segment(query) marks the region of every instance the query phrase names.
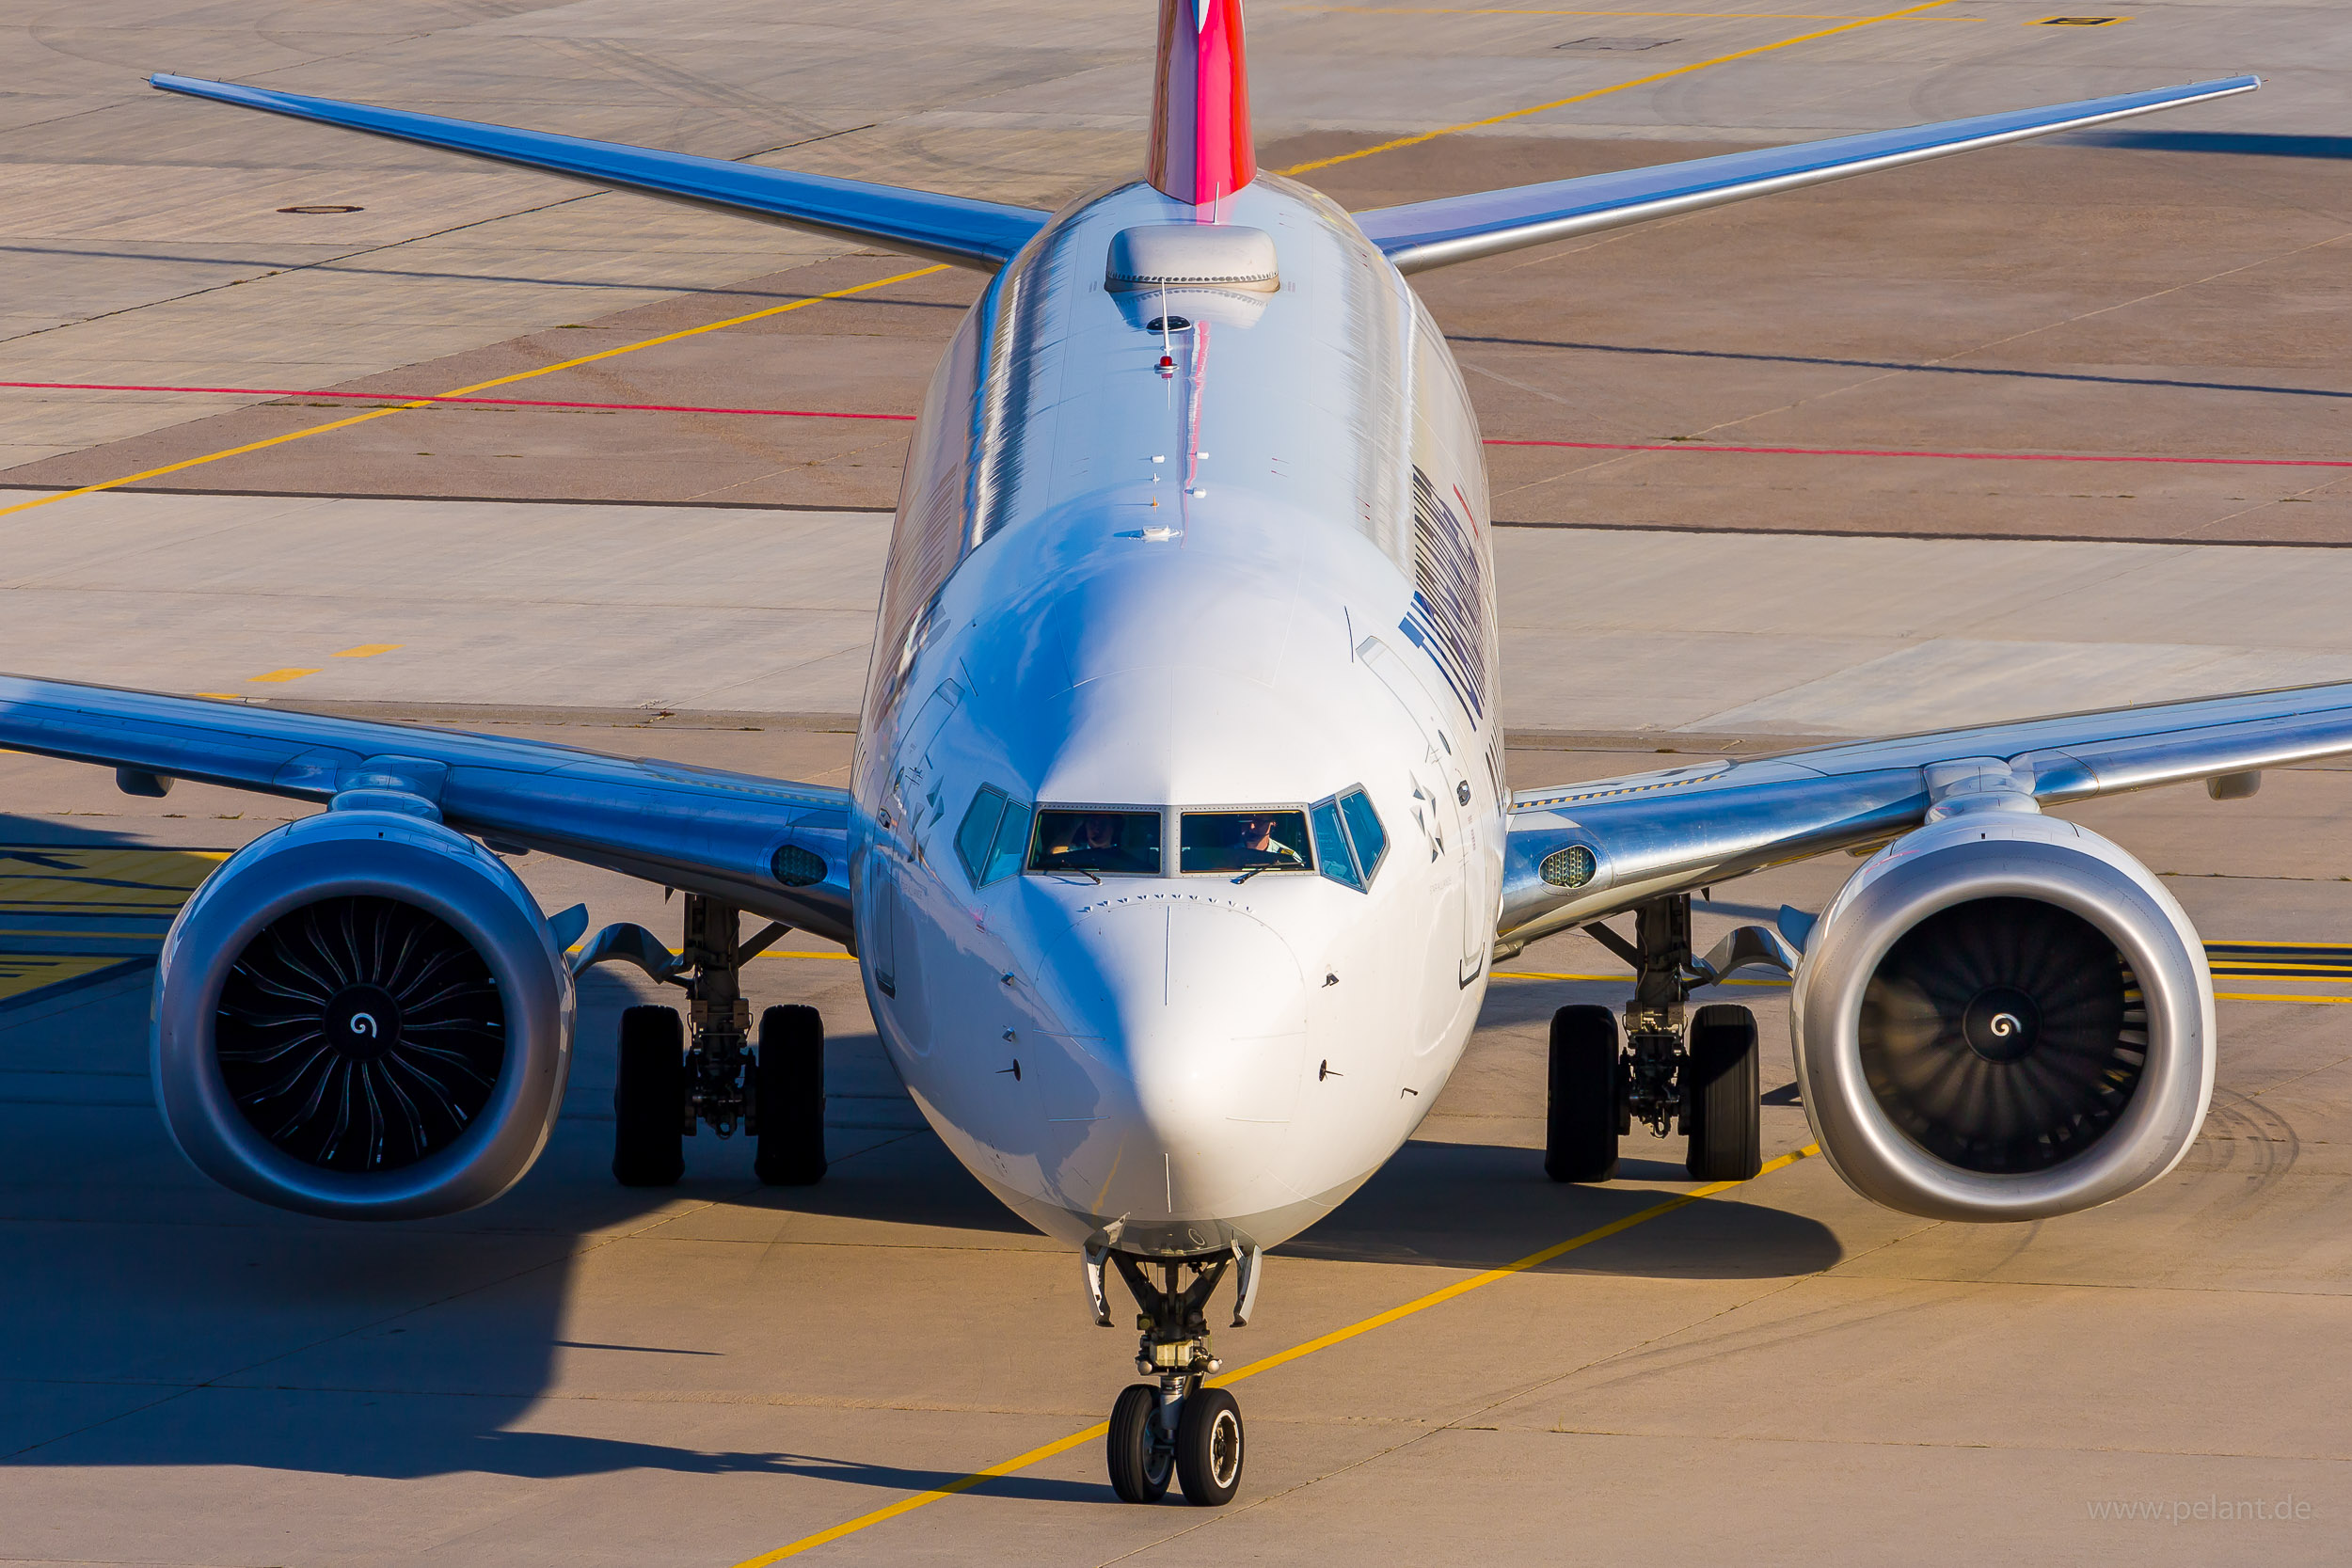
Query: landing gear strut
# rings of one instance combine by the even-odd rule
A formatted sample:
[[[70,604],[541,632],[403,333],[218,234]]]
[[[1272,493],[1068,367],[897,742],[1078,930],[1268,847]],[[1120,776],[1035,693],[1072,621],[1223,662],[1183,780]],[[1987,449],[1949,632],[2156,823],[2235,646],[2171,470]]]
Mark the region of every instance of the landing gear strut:
[[[1230,1255],[1171,1260],[1144,1260],[1113,1252],[1109,1257],[1141,1309],[1136,1323],[1141,1335],[1136,1360],[1137,1372],[1156,1378],[1156,1384],[1135,1384],[1122,1391],[1110,1419],[1106,1444],[1108,1470],[1116,1494],[1126,1502],[1148,1503],[1163,1498],[1173,1478],[1191,1505],[1222,1506],[1236,1495],[1244,1463],[1244,1430],[1237,1402],[1228,1391],[1201,1386],[1222,1365],[1212,1354],[1204,1307],[1233,1259]]]
[[[813,1007],[771,1007],[763,1013],[754,1052],[749,1006],[739,985],[741,966],[790,928],[772,922],[747,942],[740,937],[740,911],[715,899],[690,894],[684,899],[684,952],[676,958],[624,950],[620,953],[687,993],[689,1028],[682,1031],[675,1009],[659,1006],[628,1008],[623,1016],[619,1069],[614,1091],[615,1132],[614,1177],[626,1186],[675,1185],[683,1172],[682,1141],[707,1123],[723,1139],[739,1128],[757,1140],[756,1174],[770,1184],[810,1184],[824,1175],[822,1024]]]
[[[1615,1175],[1618,1141],[1639,1120],[1660,1138],[1678,1129],[1688,1136],[1687,1170],[1699,1180],[1746,1180],[1760,1168],[1756,1027],[1752,1012],[1743,1007],[1717,1004],[1701,1007],[1686,1025],[1685,1004],[1692,991],[1711,976],[1693,962],[1689,895],[1677,894],[1637,906],[1634,942],[1597,923],[1583,929],[1635,969],[1635,994],[1623,1010],[1625,1047],[1617,1047],[1615,1022],[1605,1009],[1589,1006],[1560,1008],[1552,1024],[1546,1169],[1558,1181],[1597,1181]]]

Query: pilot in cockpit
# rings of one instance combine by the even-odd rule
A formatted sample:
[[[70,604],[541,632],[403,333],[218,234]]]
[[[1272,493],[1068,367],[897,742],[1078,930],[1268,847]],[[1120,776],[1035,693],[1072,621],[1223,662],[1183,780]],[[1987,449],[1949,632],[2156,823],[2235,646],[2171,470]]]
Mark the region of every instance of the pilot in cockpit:
[[[1078,814],[1049,814],[1049,822],[1054,816],[1067,817],[1059,841],[1047,843],[1042,868],[1147,874],[1157,870],[1156,844],[1148,857],[1122,844],[1120,815],[1105,811]]]
[[[1238,866],[1304,865],[1304,859],[1298,850],[1276,839],[1277,817],[1272,814],[1241,815],[1236,820],[1234,850]]]

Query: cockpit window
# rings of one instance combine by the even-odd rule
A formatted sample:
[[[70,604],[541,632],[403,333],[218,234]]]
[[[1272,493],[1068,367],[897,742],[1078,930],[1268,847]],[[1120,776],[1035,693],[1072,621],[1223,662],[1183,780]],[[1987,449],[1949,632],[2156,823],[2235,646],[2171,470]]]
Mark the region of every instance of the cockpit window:
[[[1013,800],[993,786],[982,785],[957,832],[955,843],[958,855],[975,887],[985,886],[1017,870],[1028,835],[1029,807]]]
[[[1065,871],[1100,874],[1157,876],[1162,869],[1161,816],[1159,812],[1050,809],[1038,811],[1027,867],[1030,872],[1050,873]]]
[[[1307,813],[1292,809],[1183,813],[1181,834],[1181,870],[1188,872],[1311,870]]]
[[[1367,887],[1384,856],[1387,837],[1367,794],[1359,786],[1310,807],[1319,869],[1328,878],[1361,891]]]
[[[1334,800],[1320,802],[1310,809],[1317,861],[1324,875],[1345,885],[1361,890],[1364,880],[1355,868],[1337,803]]]
[[[1346,825],[1360,874],[1368,884],[1385,855],[1386,835],[1375,810],[1364,790],[1359,787],[1342,793],[1337,802]]]

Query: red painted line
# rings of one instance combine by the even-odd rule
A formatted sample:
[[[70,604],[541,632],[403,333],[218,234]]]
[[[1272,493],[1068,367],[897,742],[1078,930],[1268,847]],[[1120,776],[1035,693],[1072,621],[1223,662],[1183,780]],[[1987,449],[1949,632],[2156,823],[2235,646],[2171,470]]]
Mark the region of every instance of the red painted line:
[[[1619,451],[1701,452],[1994,461],[2352,467],[2352,460],[2201,456],[2036,453],[1733,446],[1690,443],[1638,444],[1523,439],[1486,438],[1486,446],[1551,448]]]
[[[2135,454],[2037,453],[1717,445],[1698,443],[1612,443],[1565,440],[1486,438],[1486,446],[1640,452],[1721,453],[2064,463],[2352,467],[2352,460]],[[677,412],[726,415],[912,422],[915,415],[850,411],[602,403],[306,389],[0,381],[0,388],[224,394],[253,397],[330,398],[388,403],[431,403],[612,411]]]
[[[334,398],[390,403],[445,403],[508,406],[620,411],[648,411],[895,421],[913,421],[917,416],[907,414],[575,402],[421,394],[378,393],[303,389],[0,381],[0,388],[184,393],[216,393],[246,396]]]

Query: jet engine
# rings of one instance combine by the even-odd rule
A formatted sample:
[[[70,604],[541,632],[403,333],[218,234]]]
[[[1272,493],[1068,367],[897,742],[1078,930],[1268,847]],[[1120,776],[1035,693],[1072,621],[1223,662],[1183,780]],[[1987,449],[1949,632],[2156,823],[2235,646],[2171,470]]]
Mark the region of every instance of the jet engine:
[[[1791,1017],[1800,1089],[1821,1151],[1855,1191],[1893,1209],[1935,1219],[2026,1221],[2083,1210],[2138,1190],[2172,1169],[2193,1140],[2210,1101],[2215,1064],[2214,990],[2201,941],[2179,905],[2146,868],[2099,834],[2035,813],[2029,796],[1934,819],[1880,851],[1851,879],[1811,933],[1794,976]]]
[[[570,1065],[574,990],[559,947],[533,898],[501,859],[431,816],[400,810],[336,809],[269,833],[231,857],[181,911],[160,956],[151,1062],[159,1104],[178,1147],[207,1175],[251,1198],[310,1214],[344,1219],[407,1219],[456,1212],[490,1201],[518,1180],[546,1144]]]

